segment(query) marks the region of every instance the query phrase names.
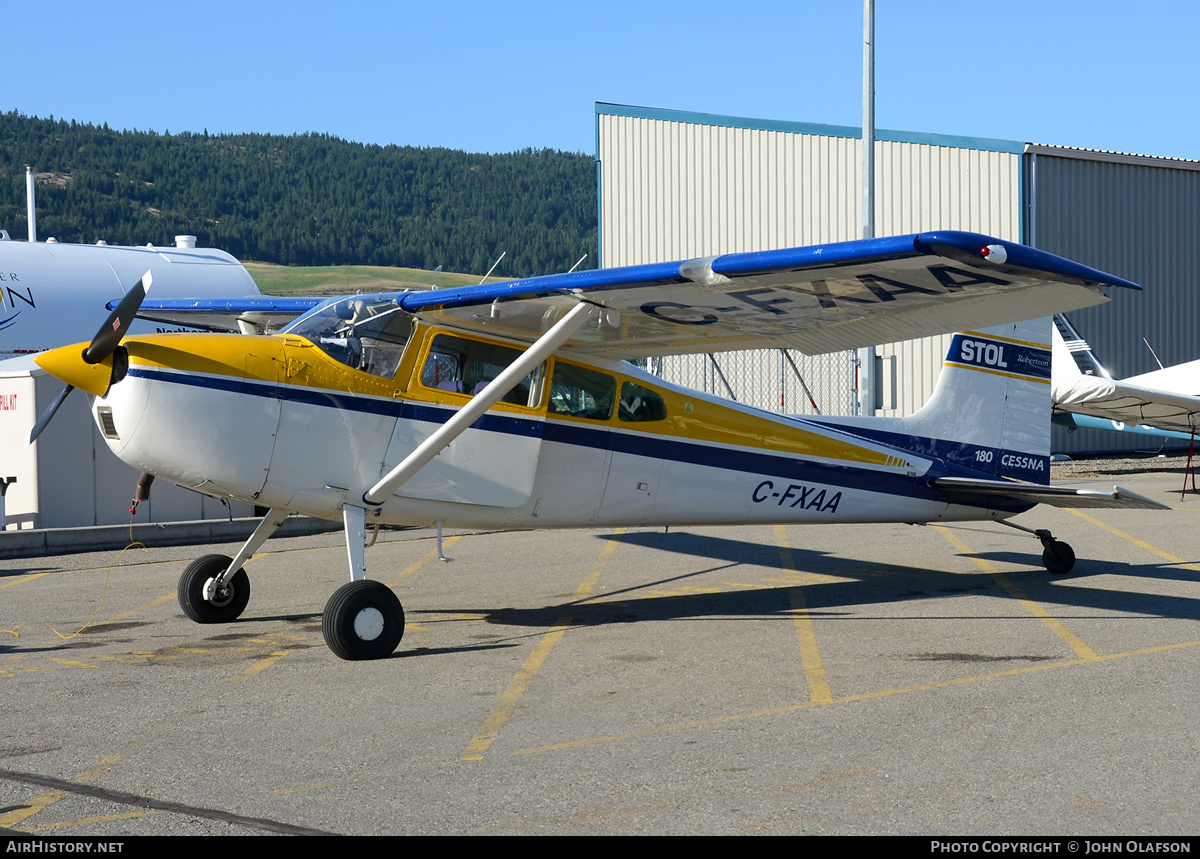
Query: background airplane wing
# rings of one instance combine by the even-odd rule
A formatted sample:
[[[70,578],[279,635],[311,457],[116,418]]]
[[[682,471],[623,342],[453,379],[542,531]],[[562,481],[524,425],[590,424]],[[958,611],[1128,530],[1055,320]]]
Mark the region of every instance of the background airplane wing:
[[[1121,422],[1131,426],[1142,425],[1180,433],[1190,434],[1200,418],[1200,397],[1185,395],[1129,383],[1125,381],[1084,376],[1073,379],[1054,381],[1053,390],[1054,409],[1056,413],[1066,412]]]
[[[1149,428],[1189,435],[1196,426],[1200,411],[1200,361],[1195,361],[1120,380],[1114,379],[1069,320],[1061,315],[1055,315],[1053,331],[1052,396],[1055,419],[1057,423],[1110,430],[1141,432]],[[1116,422],[1124,426],[1105,426],[1098,421]],[[1080,421],[1069,420],[1070,415],[1082,416]]]
[[[619,357],[646,354],[663,355],[785,347],[816,354],[1043,316],[1108,300],[1101,287],[1141,288],[1136,284],[1044,252],[978,234],[947,231],[762,252],[730,254],[694,260],[580,272],[469,287],[406,293],[396,299],[402,308],[439,324],[527,340],[535,339],[580,298],[612,310],[608,325],[592,324],[578,332],[569,345],[592,354]]]

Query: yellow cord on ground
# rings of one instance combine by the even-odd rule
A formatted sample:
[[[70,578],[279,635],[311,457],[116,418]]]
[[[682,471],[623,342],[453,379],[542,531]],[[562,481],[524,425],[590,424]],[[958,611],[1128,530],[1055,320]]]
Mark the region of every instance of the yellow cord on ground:
[[[48,629],[62,640],[69,640],[79,635],[91,625],[94,619],[104,606],[112,568],[128,550],[136,546],[140,547],[143,551],[147,548],[142,542],[133,540],[132,524],[133,524],[131,515],[130,526],[130,542],[110,563],[106,569],[106,575],[99,604],[85,623],[75,632],[68,634],[61,633],[47,623],[34,621],[20,624],[12,629],[0,629],[0,633],[8,633],[14,638],[19,638],[19,629],[28,626],[42,626]]]

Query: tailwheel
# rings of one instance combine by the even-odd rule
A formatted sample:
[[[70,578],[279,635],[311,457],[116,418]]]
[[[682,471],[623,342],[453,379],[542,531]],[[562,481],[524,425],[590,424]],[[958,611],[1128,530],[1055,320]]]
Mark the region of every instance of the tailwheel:
[[[366,578],[344,584],[330,598],[323,613],[322,632],[329,649],[336,655],[345,660],[363,660],[383,658],[394,652],[403,635],[405,620],[401,603],[392,590],[381,583]]]
[[[1049,573],[1059,575],[1066,574],[1073,568],[1075,561],[1075,554],[1071,546],[1064,542],[1052,539],[1043,543],[1044,547],[1042,557],[1043,565]]]
[[[250,582],[244,570],[240,569],[219,587],[213,600],[205,600],[204,593],[207,583],[225,571],[233,560],[226,555],[206,555],[192,562],[184,571],[179,581],[177,596],[180,607],[189,618],[198,623],[225,623],[235,621],[246,608],[250,595]]]

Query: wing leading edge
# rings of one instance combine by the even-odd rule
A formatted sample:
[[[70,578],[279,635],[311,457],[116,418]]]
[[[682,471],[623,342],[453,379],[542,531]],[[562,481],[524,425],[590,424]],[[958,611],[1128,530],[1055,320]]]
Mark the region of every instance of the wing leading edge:
[[[436,324],[533,342],[581,299],[610,310],[606,324],[591,324],[577,333],[567,346],[599,356],[664,355],[786,347],[816,354],[1016,321],[1107,301],[1103,287],[1140,288],[1137,284],[1041,251],[975,233],[946,231],[562,274],[467,287],[396,293],[397,306]],[[252,325],[267,331],[330,299],[266,297],[228,301],[147,301],[140,314],[144,319],[229,331]]]
[[[396,300],[404,309],[445,325],[529,340],[541,335],[569,306],[582,299],[616,312],[619,325],[592,325],[578,333],[569,345],[591,354],[618,357],[645,354],[663,355],[785,347],[816,354],[1049,315],[1065,307],[1085,307],[1108,300],[1101,287],[1140,288],[1137,284],[1035,249],[974,233],[948,231],[564,274],[463,288],[406,293]]]
[[[323,303],[334,300],[328,297],[285,298],[269,296],[227,299],[207,299],[146,300],[138,313],[138,318],[159,323],[220,332],[236,332],[240,331],[239,321],[263,331],[275,331],[304,313]],[[108,302],[107,309],[114,309],[118,301]]]

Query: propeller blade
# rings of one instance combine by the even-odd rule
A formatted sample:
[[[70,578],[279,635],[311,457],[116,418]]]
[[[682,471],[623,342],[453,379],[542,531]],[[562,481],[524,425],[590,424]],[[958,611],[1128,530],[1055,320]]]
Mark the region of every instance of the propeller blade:
[[[29,442],[31,444],[35,441],[50,422],[68,395],[75,389],[73,385],[67,384],[63,390],[51,403],[38,419],[31,431]]]
[[[136,315],[152,283],[152,272],[148,271],[125,295],[100,328],[83,354],[84,361],[89,364],[98,364],[111,355],[123,338]]]

